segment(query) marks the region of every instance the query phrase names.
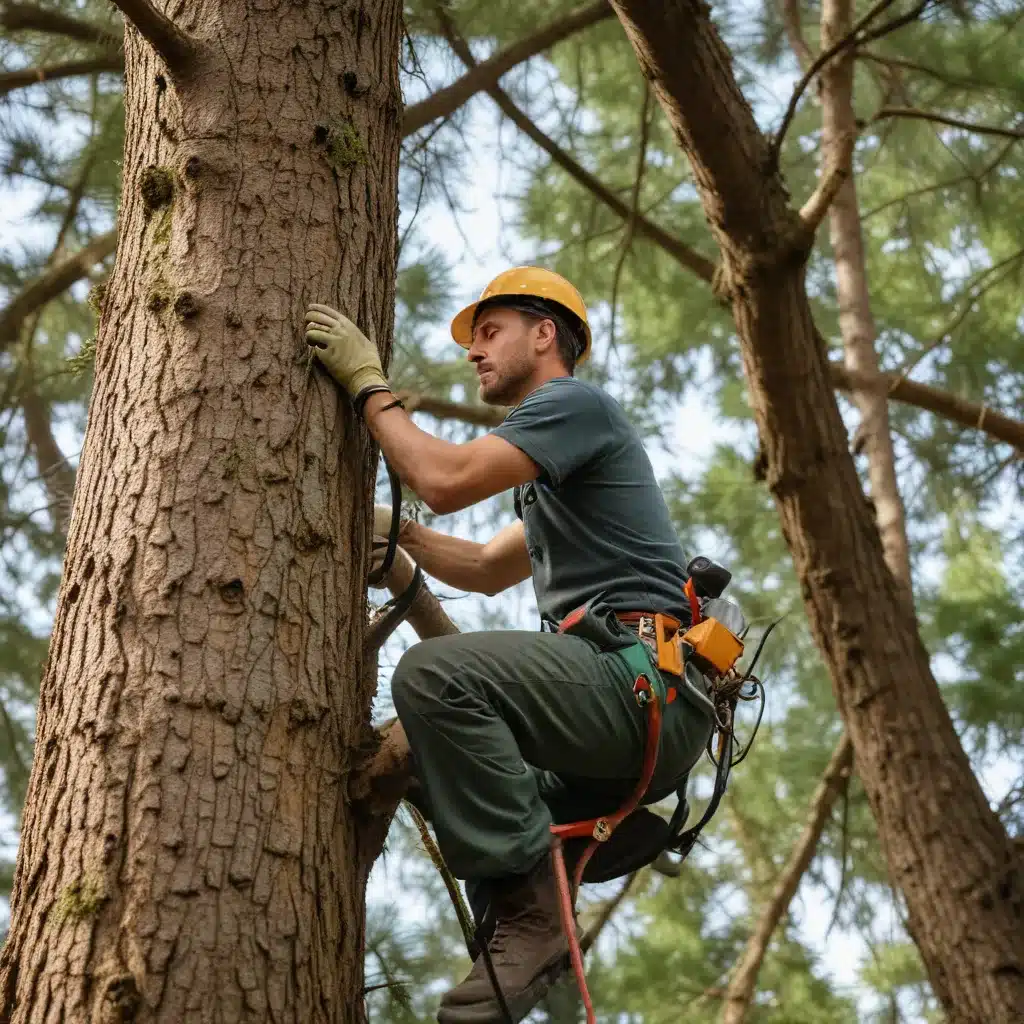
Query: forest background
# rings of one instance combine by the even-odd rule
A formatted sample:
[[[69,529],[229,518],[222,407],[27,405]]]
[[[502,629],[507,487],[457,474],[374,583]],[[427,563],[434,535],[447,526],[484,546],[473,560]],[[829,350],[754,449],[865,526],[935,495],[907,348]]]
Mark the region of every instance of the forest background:
[[[447,335],[447,319],[501,268],[519,262],[551,266],[577,283],[593,311],[597,351],[582,374],[610,389],[643,430],[688,553],[711,555],[735,571],[733,591],[757,629],[782,616],[764,666],[770,702],[755,750],[737,774],[704,844],[678,873],[667,866],[587,893],[590,920],[606,920],[590,962],[595,995],[604,1014],[641,1014],[644,1021],[697,1020],[719,1013],[757,921],[775,916],[749,1019],[768,1021],[943,1020],[907,930],[900,894],[890,883],[865,795],[841,754],[842,729],[828,675],[813,642],[775,508],[756,472],[758,449],[732,322],[707,280],[715,252],[689,171],[619,25],[605,4],[407,4],[402,73],[408,127],[401,152],[398,298],[392,380],[418,399],[422,425],[454,440],[481,432],[471,373]],[[859,129],[853,165],[863,250],[860,312],[842,289],[852,266],[841,218],[820,229],[806,275],[815,318],[836,359],[856,371],[889,373],[884,444],[878,438],[878,405],[850,399],[852,376],[840,381],[844,419],[890,555],[903,531],[916,612],[943,694],[985,793],[1012,835],[1024,835],[1024,521],[1021,502],[1024,321],[1024,147],[1024,7],[997,2],[918,5],[902,26],[858,49],[851,92]],[[92,2],[0,6],[0,744],[0,892],[8,892],[32,751],[34,717],[91,386],[95,291],[112,262],[124,143],[119,15],[111,4]],[[402,812],[371,880],[367,927],[367,982],[371,1021],[429,1021],[438,992],[464,965],[455,917],[409,818]],[[734,70],[763,130],[776,131],[821,40],[818,4],[716,4],[715,19],[735,59]],[[781,165],[794,198],[811,195],[821,162],[824,93],[812,83],[782,138]],[[529,586],[490,600],[434,589],[461,629],[536,627]],[[469,51],[480,61],[508,55],[501,79],[434,112],[417,105],[463,77]],[[509,500],[498,500],[430,524],[482,540],[512,516]],[[389,714],[388,671],[415,636],[405,625],[382,649],[377,718]],[[575,1020],[572,995],[562,992],[537,1015]],[[775,890],[786,877],[799,886],[791,903]],[[863,362],[865,335],[878,365]],[[861,329],[851,349],[851,314]]]

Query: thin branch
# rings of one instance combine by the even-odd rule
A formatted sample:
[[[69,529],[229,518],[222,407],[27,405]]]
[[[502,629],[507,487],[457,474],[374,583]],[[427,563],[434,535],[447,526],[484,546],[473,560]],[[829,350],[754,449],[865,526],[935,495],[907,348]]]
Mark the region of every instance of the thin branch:
[[[622,271],[627,257],[631,250],[637,221],[640,215],[639,208],[640,198],[646,166],[647,151],[651,124],[651,90],[649,82],[645,79],[640,121],[640,137],[638,147],[637,165],[625,233],[613,277],[610,305],[611,309],[611,319],[609,331],[609,348],[615,350],[615,333],[618,303],[618,294]]]
[[[858,42],[859,46],[883,37],[919,19],[930,4],[934,2],[938,4],[942,0],[923,0],[918,6],[901,15],[896,17],[876,28],[864,32]]]
[[[66,536],[73,504],[76,473],[60,449],[52,430],[50,405],[38,394],[34,382],[30,381],[23,386],[21,393],[21,406],[24,414],[27,439],[34,452],[39,475],[50,499],[50,508],[54,526],[59,533]]]
[[[1024,128],[1012,127],[1008,128],[994,125],[983,125],[912,107],[892,107],[888,106],[880,109],[872,119],[872,123],[889,118],[899,118],[923,120],[974,133],[991,135],[1016,140],[1024,139]]]
[[[598,916],[580,941],[580,948],[582,953],[587,953],[596,942],[613,915],[620,906],[631,889],[640,871],[634,871],[626,877],[625,881],[615,896],[604,902]]]
[[[16,90],[41,83],[55,81],[71,77],[102,72],[123,72],[124,66],[123,54],[113,51],[95,57],[71,61],[53,65],[27,68],[0,73],[0,98]]]
[[[424,847],[436,869],[441,876],[451,901],[461,928],[466,946],[471,955],[475,948],[475,930],[472,916],[461,889],[447,865],[435,840],[430,832],[427,821],[419,809],[410,803],[409,810],[418,831]]]
[[[80,250],[50,267],[43,273],[23,287],[0,312],[0,355],[17,341],[22,323],[33,312],[56,297],[91,271],[93,267],[111,254],[116,247],[117,233],[115,229],[94,239]]]
[[[799,7],[799,0],[782,0],[780,5],[783,25],[791,46],[801,67],[806,68],[813,62],[813,54],[804,36]]]
[[[498,86],[486,90],[505,115],[525,134],[550,156],[553,161],[624,220],[630,217],[630,208],[593,175],[588,172],[537,127],[531,119]],[[659,245],[682,265],[710,284],[714,271],[714,264],[673,236],[645,218],[639,216],[636,221],[637,232]],[[440,2],[434,2],[434,9],[441,26],[442,33],[456,54],[468,68],[478,66],[467,43],[458,31],[445,7]]]
[[[847,786],[853,762],[853,747],[845,732],[834,751],[812,798],[807,822],[776,883],[768,902],[763,909],[727,988],[721,1024],[742,1024],[754,995],[758,974],[772,936],[779,922],[786,913],[813,856],[836,799]]]
[[[998,90],[1009,89],[1009,87],[995,82],[989,82],[952,75],[944,71],[909,60],[875,53],[862,49],[857,55],[858,59],[874,62],[888,69],[900,69],[914,72],[929,77],[956,88],[986,90]]]
[[[851,163],[855,140],[853,133],[845,135],[842,139],[836,139],[835,150],[814,191],[799,211],[799,215],[812,240],[814,235],[840,190],[851,174]]]
[[[770,147],[770,166],[777,169],[782,144],[787,130],[794,116],[801,97],[817,73],[838,54],[849,47],[861,45],[870,39],[878,38],[919,17],[932,0],[923,0],[909,13],[886,23],[873,33],[867,33],[866,28],[876,17],[892,4],[895,0],[880,0],[854,25],[850,32],[820,54],[809,66],[795,88],[784,115],[779,129],[775,134]]]
[[[837,888],[833,911],[828,925],[825,932],[826,941],[838,920],[842,901],[845,894],[848,879],[849,857],[849,816],[851,799],[848,785],[843,788],[842,799],[843,803],[842,810],[840,857],[840,876]]]
[[[1016,253],[979,273],[966,290],[966,296],[957,312],[934,338],[910,359],[899,372],[901,378],[908,378],[916,367],[936,349],[949,340],[954,332],[961,326],[973,309],[978,300],[998,285],[1014,271],[1014,265],[1024,260],[1024,249],[1020,249]]]
[[[0,715],[4,722],[5,730],[8,735],[8,748],[15,762],[15,773],[21,777],[27,779],[29,772],[29,767],[26,763],[19,746],[19,731],[1,699],[0,701]]]
[[[405,110],[402,128],[403,136],[408,136],[436,119],[449,116],[476,94],[496,85],[501,77],[514,67],[541,53],[575,33],[612,16],[613,12],[607,0],[597,0],[573,11],[524,39],[520,40],[477,65],[454,83],[436,92]]]
[[[124,16],[153,48],[172,72],[182,72],[194,58],[197,47],[196,42],[182,32],[174,22],[147,0],[111,0]]]
[[[953,393],[903,378],[899,374],[882,372],[876,377],[848,369],[840,363],[829,362],[830,375],[833,386],[842,391],[879,389],[886,392],[890,400],[900,401],[934,413],[969,429],[983,430],[994,438],[1010,445],[1024,453],[1024,421],[1015,420],[991,409],[986,405],[960,398]]]
[[[56,10],[46,9],[33,4],[9,3],[0,12],[0,26],[9,32],[24,31],[34,31],[63,36],[84,42],[105,45],[118,42],[117,34],[110,29],[75,18]]]
[[[456,634],[460,632],[438,599],[424,582],[420,588],[410,607],[406,620],[412,627],[420,639],[425,639]],[[415,571],[415,564],[406,551],[399,546],[391,568],[385,579],[385,584],[393,596],[399,596],[412,582]]]
[[[458,403],[421,393],[410,391],[402,391],[396,395],[405,405],[407,412],[423,412],[441,419],[451,419],[477,426],[492,427],[499,425],[504,419],[508,411],[504,407],[475,404]]]

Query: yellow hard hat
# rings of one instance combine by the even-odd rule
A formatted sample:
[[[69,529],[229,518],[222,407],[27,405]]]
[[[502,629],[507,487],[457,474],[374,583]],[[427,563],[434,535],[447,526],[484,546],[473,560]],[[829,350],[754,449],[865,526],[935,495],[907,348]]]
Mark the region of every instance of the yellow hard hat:
[[[498,297],[518,298],[531,297],[543,299],[560,304],[579,318],[583,327],[585,346],[576,363],[581,363],[589,356],[591,345],[591,334],[587,318],[587,311],[581,295],[570,282],[558,274],[543,268],[527,266],[513,268],[500,274],[487,285],[479,299],[462,309],[452,320],[451,333],[454,340],[466,350],[471,346],[474,316],[478,305],[486,300]]]

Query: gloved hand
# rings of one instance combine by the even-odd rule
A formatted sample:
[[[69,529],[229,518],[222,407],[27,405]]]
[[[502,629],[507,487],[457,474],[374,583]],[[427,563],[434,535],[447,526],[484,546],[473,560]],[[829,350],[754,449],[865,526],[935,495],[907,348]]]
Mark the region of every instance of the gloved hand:
[[[375,572],[382,564],[387,547],[387,543],[392,521],[392,509],[390,505],[374,504],[374,520],[372,540],[370,572]]]
[[[392,520],[392,506],[384,504],[374,504],[374,515],[373,536],[378,537],[387,538],[390,531]]]
[[[388,387],[376,346],[344,315],[326,305],[312,304],[306,314],[305,340],[319,360],[337,382],[355,399],[360,393],[368,390]]]

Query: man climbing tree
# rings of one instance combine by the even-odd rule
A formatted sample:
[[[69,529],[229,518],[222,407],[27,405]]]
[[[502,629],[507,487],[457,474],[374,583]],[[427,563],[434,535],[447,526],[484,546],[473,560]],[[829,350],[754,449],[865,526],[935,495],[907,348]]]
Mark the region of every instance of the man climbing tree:
[[[513,487],[518,520],[484,544],[455,539],[408,521],[401,526],[401,544],[433,577],[467,591],[494,594],[532,576],[539,612],[548,632],[483,632],[428,640],[410,649],[395,669],[391,689],[441,850],[453,874],[471,881],[477,906],[492,906],[495,930],[488,946],[497,984],[514,1020],[521,1019],[542,996],[569,953],[549,854],[552,822],[613,814],[637,786],[645,760],[645,713],[633,694],[637,670],[624,652],[639,647],[632,629],[660,656],[652,625],[664,614],[673,633],[691,622],[685,559],[641,439],[617,403],[599,388],[573,378],[574,369],[589,353],[591,341],[585,306],[575,288],[555,273],[527,266],[502,273],[452,322],[452,335],[475,365],[482,401],[515,407],[493,432],[460,446],[436,438],[415,426],[387,386],[376,347],[344,315],[318,304],[307,313],[307,339],[325,366],[351,396],[395,470],[435,512],[453,512]],[[645,800],[660,800],[681,786],[709,740],[715,712],[707,682],[690,664],[683,675],[655,668],[644,653],[641,667],[681,696],[666,707],[661,746]],[[485,956],[478,957],[467,979],[443,997],[439,1020],[448,1024],[505,1020]],[[384,507],[374,532],[386,535],[391,525]]]
[[[345,305],[382,344],[391,337],[394,295],[397,166],[401,131],[398,55],[402,7],[396,2],[285,6],[205,0],[172,6],[125,0],[126,139],[116,264],[105,293],[96,346],[96,377],[47,669],[42,683],[35,750],[12,897],[10,931],[0,956],[0,1021],[11,1024],[45,1021],[361,1021],[364,887],[373,852],[361,844],[344,792],[345,769],[367,738],[372,684],[360,667],[369,525],[364,519],[374,467],[364,433],[331,382],[311,366],[296,325],[311,294]]]

